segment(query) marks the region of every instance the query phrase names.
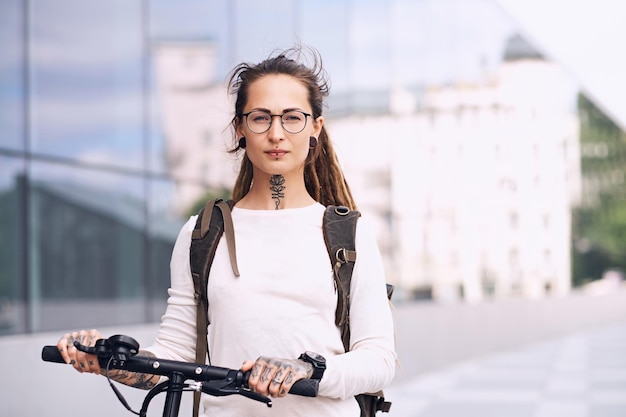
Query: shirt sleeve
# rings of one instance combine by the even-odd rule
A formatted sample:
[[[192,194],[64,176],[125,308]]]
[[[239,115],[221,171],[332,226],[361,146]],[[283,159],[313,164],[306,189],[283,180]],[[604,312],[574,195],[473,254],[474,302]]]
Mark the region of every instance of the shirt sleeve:
[[[387,295],[383,264],[374,233],[366,219],[362,217],[357,223],[356,242],[357,257],[351,281],[350,328],[350,352],[327,358],[327,369],[320,383],[319,395],[345,399],[361,393],[375,393],[388,385],[395,375],[396,359],[393,321],[390,304]]]
[[[194,286],[190,270],[189,252],[191,241],[191,235],[196,222],[197,216],[192,216],[181,229],[175,243],[170,263],[171,285],[168,291],[168,298],[166,312],[162,318],[158,334],[152,346],[145,349],[160,358],[180,361],[195,362],[195,351],[197,335],[196,326],[196,306],[194,298]]]

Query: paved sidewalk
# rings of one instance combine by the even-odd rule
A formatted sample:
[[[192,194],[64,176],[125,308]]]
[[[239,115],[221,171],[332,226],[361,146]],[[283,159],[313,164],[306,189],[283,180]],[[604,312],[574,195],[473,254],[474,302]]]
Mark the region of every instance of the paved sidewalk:
[[[386,390],[386,396],[394,402],[389,417],[626,417],[626,322],[618,322],[610,325],[598,326],[561,338],[525,346],[518,349],[491,355],[475,360],[462,363],[439,371],[427,373]]]

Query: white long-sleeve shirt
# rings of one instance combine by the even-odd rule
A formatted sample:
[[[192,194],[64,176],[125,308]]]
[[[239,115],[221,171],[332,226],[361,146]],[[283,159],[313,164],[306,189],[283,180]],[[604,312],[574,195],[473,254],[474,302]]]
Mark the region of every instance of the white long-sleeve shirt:
[[[245,359],[254,360],[258,357],[296,358],[307,349],[320,354],[327,359],[327,368],[321,381],[318,397],[312,398],[291,395],[273,400],[273,408],[240,396],[214,397],[203,395],[204,415],[217,417],[290,416],[358,417],[360,411],[353,395],[365,392],[376,392],[389,384],[395,373],[395,359],[393,325],[390,308],[386,295],[383,266],[374,235],[365,218],[360,218],[357,225],[356,242],[357,259],[352,277],[350,319],[351,333],[350,352],[345,353],[339,330],[335,324],[335,311],[337,300],[331,265],[323,237],[322,226],[324,205],[314,204],[303,208],[276,210],[253,210],[234,208],[232,212],[240,277],[233,274],[225,242],[220,242],[211,269],[208,286],[209,306],[209,350],[212,365],[239,369]],[[167,307],[156,341],[149,349],[159,358],[187,361],[195,361],[196,329],[196,310],[193,285],[189,264],[190,237],[196,221],[195,215],[182,228],[175,244],[171,261],[171,285]]]

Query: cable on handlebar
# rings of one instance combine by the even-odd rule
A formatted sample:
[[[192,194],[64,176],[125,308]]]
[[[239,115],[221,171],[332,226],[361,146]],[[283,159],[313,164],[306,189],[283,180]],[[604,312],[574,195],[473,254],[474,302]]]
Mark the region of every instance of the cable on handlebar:
[[[111,363],[113,361],[113,357],[110,357],[108,361],[105,369],[105,373],[107,381],[114,392],[119,401],[123,404],[126,409],[136,415],[141,415],[141,414],[133,410],[124,397],[120,391],[114,386],[113,382],[110,378],[109,372]]]
[[[153,398],[157,395],[163,392],[167,389],[169,385],[169,381],[165,381],[158,384],[150,390],[144,399],[139,415],[141,417],[147,417],[147,410],[150,403]],[[189,385],[184,384],[183,389]]]
[[[115,386],[110,378],[109,372],[111,364],[115,358],[110,357],[105,368],[105,375],[110,386],[118,399],[124,406],[130,412],[141,417],[146,417],[149,404],[154,397],[170,388],[174,391],[185,391],[185,389],[190,387],[190,385],[186,383],[176,384],[169,380],[167,380],[158,384],[154,387],[150,389],[143,402],[140,411],[138,412],[132,409],[122,394]]]

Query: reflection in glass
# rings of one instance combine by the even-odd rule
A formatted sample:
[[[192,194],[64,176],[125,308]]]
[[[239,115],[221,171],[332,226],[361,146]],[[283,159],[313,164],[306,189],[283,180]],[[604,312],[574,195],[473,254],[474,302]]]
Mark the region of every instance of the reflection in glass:
[[[22,35],[23,28],[22,9],[20,2],[12,1],[1,1],[0,6],[0,123],[1,128],[0,139],[0,148],[22,149],[23,125],[24,118],[23,111],[24,72],[23,55],[24,45]]]
[[[0,335],[25,332],[26,328],[24,303],[25,285],[23,278],[23,264],[25,243],[23,229],[25,222],[23,206],[25,202],[24,197],[25,178],[23,172],[23,162],[14,158],[7,158],[0,156]]]
[[[183,213],[178,211],[175,205],[178,185],[175,180],[155,179],[149,183],[147,223],[146,227],[148,239],[148,259],[145,285],[146,289],[147,309],[147,321],[158,321],[165,311],[167,296],[167,289],[170,285],[169,263],[176,238],[182,226],[189,219],[189,213]]]
[[[141,322],[145,320],[145,253],[147,244],[143,178],[108,172],[102,172],[34,162],[29,184],[30,250],[29,254],[32,312],[32,326],[35,331],[78,327]]]
[[[34,152],[105,165],[122,166],[136,169],[142,165],[143,115],[143,45],[140,8],[141,3],[116,0],[102,3],[63,1],[52,2],[33,1],[30,26],[32,123],[31,128],[31,141]]]

